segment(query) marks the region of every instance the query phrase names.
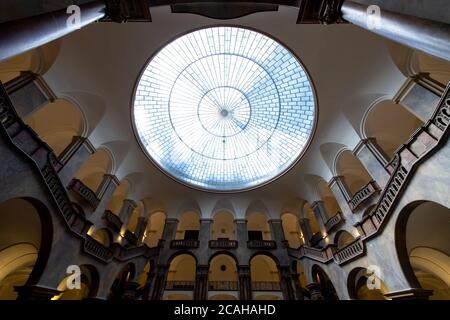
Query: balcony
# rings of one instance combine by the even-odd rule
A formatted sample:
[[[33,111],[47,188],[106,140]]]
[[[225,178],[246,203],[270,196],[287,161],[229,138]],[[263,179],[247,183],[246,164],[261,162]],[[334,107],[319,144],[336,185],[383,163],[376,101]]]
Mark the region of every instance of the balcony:
[[[97,207],[100,201],[94,192],[82,182],[80,180],[76,179],[72,179],[72,180],[68,187],[71,190],[84,200],[84,201],[94,209]]]
[[[208,284],[208,290],[211,291],[235,291],[239,290],[238,282],[236,281],[209,281]]]
[[[247,247],[250,249],[263,249],[267,250],[276,249],[277,247],[276,242],[272,240],[251,240],[247,241]]]
[[[253,291],[279,291],[281,290],[279,282],[269,281],[254,281],[256,282],[252,282],[251,285]]]
[[[186,291],[190,291],[194,289],[195,283],[194,281],[167,281],[165,286],[165,290],[175,290]]]
[[[361,239],[357,237],[357,239],[348,245],[342,248],[337,250],[334,254],[333,258],[337,264],[341,265],[363,254],[364,254],[364,245]]]
[[[102,218],[110,225],[112,229],[118,232],[121,230],[123,224],[119,216],[118,216],[111,211],[110,210],[106,210],[103,215]]]
[[[215,240],[210,240],[209,243],[209,248],[214,249],[233,249],[238,247],[238,241],[234,240],[224,239],[219,239]]]
[[[372,180],[365,186],[355,194],[349,202],[350,210],[355,211],[361,204],[379,191],[379,188],[375,181]]]
[[[327,220],[325,224],[325,229],[326,227],[327,232],[329,232],[334,228],[344,221],[341,212],[337,212],[336,215],[335,215]]]
[[[179,240],[172,240],[170,244],[170,248],[175,249],[189,249],[198,248],[199,246],[199,240],[181,239]]]
[[[89,254],[103,261],[104,262],[109,262],[111,261],[113,257],[113,253],[111,249],[105,246],[89,236],[86,236],[85,240],[84,241],[84,251]]]

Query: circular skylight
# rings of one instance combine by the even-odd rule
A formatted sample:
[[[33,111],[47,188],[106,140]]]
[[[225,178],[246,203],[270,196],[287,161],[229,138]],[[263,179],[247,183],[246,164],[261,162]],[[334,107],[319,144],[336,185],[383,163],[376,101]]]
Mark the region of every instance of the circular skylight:
[[[170,43],[157,53],[144,70],[136,89],[134,103],[134,119],[137,135],[148,156],[166,173],[183,183],[196,188],[220,192],[238,191],[257,187],[272,180],[290,168],[298,159],[307,145],[313,129],[315,118],[315,102],[311,84],[303,67],[292,53],[276,41],[258,32],[236,27],[214,27],[189,33]]]

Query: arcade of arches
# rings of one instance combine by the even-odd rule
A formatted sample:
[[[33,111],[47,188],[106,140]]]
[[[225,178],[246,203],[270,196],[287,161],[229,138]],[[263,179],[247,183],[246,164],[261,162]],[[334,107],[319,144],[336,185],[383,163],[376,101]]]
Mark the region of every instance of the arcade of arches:
[[[376,35],[353,24],[306,25],[296,21],[300,9],[285,5],[275,10],[234,17],[173,13],[169,5],[151,6],[152,22],[120,25],[109,22],[93,24],[48,43],[43,40],[21,51],[12,45],[6,49],[0,23],[0,51],[15,51],[10,57],[0,56],[0,300],[46,300],[343,300],[450,299],[450,149],[448,143],[450,111],[450,60],[437,47],[433,53],[395,38],[395,32]],[[178,92],[172,100],[150,79],[161,58],[150,59],[175,38],[225,22],[230,28],[212,28],[222,58],[236,69],[210,81],[199,82],[197,77],[209,75],[214,65],[179,49],[183,62],[193,63],[172,85]],[[204,143],[193,130],[188,139],[174,128],[173,140],[157,140],[154,129],[140,133],[136,128],[143,123],[157,124],[153,113],[132,113],[142,103],[175,107],[197,103],[199,109],[221,103],[217,123],[209,120],[196,129],[222,132]],[[227,52],[228,32],[244,50],[243,38],[261,41],[256,46],[274,53],[256,52],[253,61]],[[196,164],[183,160],[185,146],[192,142],[190,152],[204,153]],[[165,132],[180,119],[161,112],[168,122],[156,131]],[[450,27],[429,13],[430,27],[438,23],[450,38]],[[251,163],[253,148],[278,165],[263,161]],[[250,187],[222,186],[229,178],[233,183],[251,181]],[[231,84],[205,92],[214,80]],[[206,55],[202,36],[198,35],[199,49],[196,55]],[[270,172],[254,182],[248,172]],[[300,132],[303,151],[290,139]],[[230,138],[245,132],[230,150]],[[407,16],[412,22],[417,16],[412,5]],[[167,151],[178,138],[184,145]],[[405,16],[400,7],[388,7],[398,15]],[[281,119],[272,129],[273,113]],[[261,131],[251,131],[257,118]],[[167,69],[168,80],[178,66]],[[195,89],[186,87],[188,82],[199,84]],[[342,16],[353,22],[342,6]],[[33,14],[22,17],[32,24]],[[212,157],[203,160],[209,147]],[[208,191],[208,180],[216,185]],[[213,174],[201,170],[219,170]]]

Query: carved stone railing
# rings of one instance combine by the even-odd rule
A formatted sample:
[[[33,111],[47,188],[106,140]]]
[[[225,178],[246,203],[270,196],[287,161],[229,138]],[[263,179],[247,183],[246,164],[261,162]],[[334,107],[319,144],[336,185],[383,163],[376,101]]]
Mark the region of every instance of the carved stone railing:
[[[374,210],[355,225],[363,239],[379,234],[384,226],[388,216],[391,214],[415,169],[432,153],[438,149],[447,142],[449,133],[450,111],[450,84],[449,84],[442,97],[436,110],[430,120],[416,131],[408,141],[398,149],[393,159],[389,165],[392,173],[391,177],[382,193],[378,202]]]
[[[277,247],[276,242],[272,240],[251,240],[247,241],[247,248],[252,249],[263,249],[267,250],[276,249]]]
[[[327,247],[320,249],[303,245],[296,249],[292,248],[288,248],[288,255],[297,260],[305,258],[305,257],[319,262],[326,263],[330,262],[333,258],[333,254],[335,250],[335,245],[328,245]]]
[[[239,285],[237,281],[208,281],[208,290],[213,291],[235,291],[239,290]]]
[[[114,231],[118,232],[121,230],[123,223],[118,215],[114,214],[112,211],[108,210],[106,210],[103,215],[102,217],[107,223]]]
[[[271,281],[252,281],[251,286],[253,291],[280,291],[281,289],[280,283],[279,282]]]
[[[0,129],[6,138],[21,152],[34,163],[41,173],[50,193],[68,226],[74,231],[80,234],[84,232],[87,226],[87,221],[84,216],[78,213],[74,208],[67,194],[64,186],[61,182],[57,173],[62,167],[50,147],[40,139],[38,135],[28,126],[22,120],[18,115],[8,95],[0,82]]]
[[[83,210],[74,207],[57,173],[62,167],[52,150],[30,127],[26,125],[18,115],[10,99],[3,86],[0,81],[0,133],[39,170],[48,189],[50,196],[55,202],[66,224],[72,232],[82,236],[82,247],[84,252],[104,262],[109,262],[116,258],[120,261],[140,257],[150,258],[159,255],[159,248],[149,248],[146,246],[137,247],[129,249],[120,246],[116,252],[98,242],[85,233],[93,224],[85,218]]]
[[[124,234],[123,235],[126,241],[130,244],[136,245],[138,241],[138,240],[137,236],[132,232],[130,230],[126,230]]]
[[[194,281],[167,281],[165,286],[165,290],[172,290],[189,291],[194,289],[195,283]]]
[[[110,262],[113,258],[113,251],[109,248],[100,243],[94,239],[87,235],[86,236],[84,240],[84,247],[83,247],[85,252],[101,260],[104,262]]]
[[[209,248],[214,249],[233,249],[238,247],[238,241],[234,240],[223,239],[220,239],[216,240],[210,240],[209,243]]]
[[[329,232],[334,228],[344,221],[343,217],[341,212],[337,212],[334,216],[328,219],[325,223],[325,227],[327,232]]]
[[[185,249],[198,248],[199,246],[199,240],[180,239],[178,240],[172,240],[170,244],[170,248],[177,249]]]
[[[94,209],[97,208],[97,207],[100,202],[100,200],[94,192],[81,181],[78,179],[72,179],[72,180],[68,186],[68,188],[78,195],[82,199],[90,206]]]
[[[357,238],[351,243],[342,248],[339,249],[334,253],[333,258],[337,264],[341,265],[354,259],[364,254],[365,253],[365,249],[363,241],[359,238]]]
[[[353,195],[352,199],[350,199],[349,204],[350,210],[355,211],[361,204],[379,191],[379,188],[375,181],[372,180],[365,186]]]

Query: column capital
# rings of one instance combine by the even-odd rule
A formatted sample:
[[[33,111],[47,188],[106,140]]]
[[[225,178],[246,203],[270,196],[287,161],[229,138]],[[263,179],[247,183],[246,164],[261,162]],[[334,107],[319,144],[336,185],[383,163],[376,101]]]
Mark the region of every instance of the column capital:
[[[179,223],[179,220],[176,218],[166,218],[165,221],[165,223],[171,223],[171,224],[175,223]]]
[[[337,23],[345,23],[345,21],[341,18],[340,9],[344,0],[302,0],[300,2],[299,13],[297,21],[297,24],[325,24],[325,25]]]
[[[200,223],[213,223],[214,220],[210,218],[200,218],[199,221],[200,219]]]
[[[280,223],[281,225],[282,221],[281,219],[270,219],[267,221],[269,224],[274,223]]]
[[[247,219],[241,218],[236,218],[238,219],[234,219],[234,223],[247,223],[248,221]]]

